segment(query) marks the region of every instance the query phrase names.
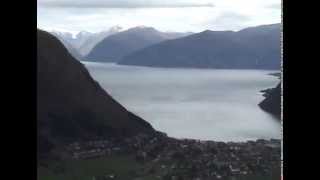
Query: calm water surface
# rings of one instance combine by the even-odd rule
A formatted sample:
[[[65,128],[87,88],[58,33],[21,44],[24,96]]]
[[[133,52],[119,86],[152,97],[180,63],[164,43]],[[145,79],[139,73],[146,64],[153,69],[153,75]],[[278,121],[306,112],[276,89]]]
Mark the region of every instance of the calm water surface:
[[[135,113],[151,123],[156,129],[167,133],[169,136],[179,138],[192,138],[206,140],[229,141],[242,141],[260,139],[280,138],[280,131],[281,125],[276,119],[269,114],[261,110],[257,105],[263,98],[262,94],[258,91],[273,87],[279,82],[278,78],[267,74],[275,71],[251,70],[229,70],[195,69],[161,68],[154,68],[131,66],[121,66],[109,63],[92,63],[84,62],[94,79],[119,102],[129,110]]]

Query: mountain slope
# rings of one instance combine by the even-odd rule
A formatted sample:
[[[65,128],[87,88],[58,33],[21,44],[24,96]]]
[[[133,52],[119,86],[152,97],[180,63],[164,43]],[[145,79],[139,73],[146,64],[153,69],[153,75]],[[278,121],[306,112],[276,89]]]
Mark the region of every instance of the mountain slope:
[[[281,85],[280,83],[276,86],[277,87],[267,91],[265,95],[266,98],[262,101],[259,105],[262,109],[274,115],[279,118],[281,117]]]
[[[60,39],[61,39],[66,42],[73,46],[74,48],[78,50],[78,49],[87,39],[91,37],[94,33],[89,32],[85,31],[81,31],[77,33],[74,36],[73,34],[69,32],[65,32],[54,30],[49,33],[53,34]]]
[[[185,36],[184,33],[165,33],[157,31],[153,28],[147,27],[137,27],[109,36],[95,46],[91,51],[86,57],[86,60],[91,61],[111,62],[115,62],[119,60],[123,57],[138,50],[142,49],[146,47],[166,40]]]
[[[119,61],[119,64],[130,65],[153,66],[158,67],[184,67],[207,68],[256,69],[280,69],[280,24],[274,24],[248,28],[237,32],[229,31],[209,31],[209,30],[182,38],[162,42],[133,53],[125,57]]]
[[[154,131],[150,124],[128,111],[117,102],[94,81],[85,67],[71,56],[63,45],[58,39],[46,32],[38,30],[37,37],[37,41],[38,45],[37,50],[37,110],[38,134],[38,148],[39,152],[47,152],[55,145],[63,142],[100,137],[115,137],[130,136],[139,133],[151,133]]]
[[[53,31],[51,33],[60,39],[62,42],[73,55],[75,51],[80,55],[75,57],[83,57],[87,55],[92,49],[92,48],[106,37],[116,33],[120,32],[122,28],[118,26],[114,26],[116,27],[112,27],[108,30],[95,33],[84,31],[82,31],[78,32],[74,37],[71,33],[67,32]]]
[[[72,56],[78,60],[82,60],[83,57],[78,51],[70,42],[68,39],[73,39],[69,36],[73,36],[71,34],[67,33],[51,32],[51,34],[52,34],[60,40],[61,42],[66,48]]]
[[[100,42],[107,37],[114,34],[119,33],[122,29],[121,27],[117,26],[110,28],[109,30],[96,33],[94,33],[83,42],[78,49],[78,50],[83,56],[87,56],[94,47]]]

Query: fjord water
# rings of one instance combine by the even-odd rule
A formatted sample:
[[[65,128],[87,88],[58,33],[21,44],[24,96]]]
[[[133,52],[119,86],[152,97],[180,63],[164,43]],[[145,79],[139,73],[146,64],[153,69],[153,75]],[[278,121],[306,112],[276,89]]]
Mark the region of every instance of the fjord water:
[[[99,63],[83,62],[95,80],[120,103],[128,109],[151,123],[155,129],[165,132],[169,136],[179,138],[189,138],[205,140],[228,141],[243,141],[261,139],[280,138],[280,131],[281,125],[273,116],[260,109],[258,105],[264,98],[259,90],[275,87],[279,80],[278,78],[267,74],[275,71],[255,70],[226,70],[204,69],[160,68],[155,68],[131,66],[122,66],[110,63]]]

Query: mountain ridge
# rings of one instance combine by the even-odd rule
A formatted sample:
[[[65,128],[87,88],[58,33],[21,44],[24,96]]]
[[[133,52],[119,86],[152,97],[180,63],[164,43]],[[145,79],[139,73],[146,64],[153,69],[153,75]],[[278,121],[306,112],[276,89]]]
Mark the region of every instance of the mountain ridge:
[[[119,60],[123,57],[127,55],[136,51],[157,43],[167,40],[171,39],[178,38],[188,35],[189,33],[162,32],[155,29],[156,28],[143,26],[141,27],[137,27],[131,28],[125,31],[120,32],[107,37],[95,46],[91,51],[86,57],[86,61],[107,62],[115,62]]]
[[[238,31],[214,31],[208,30],[181,38],[165,41],[152,45],[123,57],[118,63],[122,65],[132,65],[158,67],[184,67],[207,68],[245,69],[279,69],[281,60],[280,33],[280,24],[272,24],[248,28]]]
[[[85,57],[92,49],[95,45],[108,36],[122,31],[122,28],[119,26],[115,26],[106,30],[94,33],[92,32],[85,31],[81,31],[75,34],[73,34],[69,32],[63,32],[54,30],[49,32],[53,34],[57,37],[64,42],[68,43],[67,49],[69,49],[69,45],[70,46],[78,52],[81,56]]]

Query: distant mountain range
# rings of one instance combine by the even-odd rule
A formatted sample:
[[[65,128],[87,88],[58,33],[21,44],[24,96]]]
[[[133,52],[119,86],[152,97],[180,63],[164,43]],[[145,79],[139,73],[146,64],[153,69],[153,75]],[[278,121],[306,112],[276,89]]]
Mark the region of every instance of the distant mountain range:
[[[96,33],[92,33],[92,35],[87,38],[78,48],[79,52],[84,56],[87,56],[94,47],[104,39],[109,36],[120,32],[123,30],[122,28],[118,26],[113,26],[115,27],[112,27],[108,30]]]
[[[208,30],[177,39],[169,40],[152,45],[131,53],[119,60],[117,64],[128,65],[132,65],[158,67],[181,67],[204,68],[215,68],[238,69],[280,69],[281,57],[280,36],[281,32],[281,28],[280,24],[273,24],[247,28],[236,32],[232,31],[212,31]],[[105,48],[102,44],[99,48],[99,52],[111,55],[116,51],[120,54],[125,47],[120,48],[113,44],[114,51],[109,51],[113,48]],[[133,47],[134,45],[141,41],[133,40],[131,43]],[[109,58],[109,56],[105,54],[104,58]],[[102,60],[97,57],[97,59]]]
[[[88,61],[111,62],[116,62],[126,56],[134,52],[142,49],[151,45],[159,43],[167,40],[179,38],[192,34],[190,33],[164,32],[161,32],[151,27],[140,26],[123,31],[107,37],[95,46],[91,51],[85,58]]]
[[[140,133],[153,133],[154,131],[150,124],[127,110],[112,98],[108,93],[103,90],[97,82],[93,80],[86,68],[80,62],[73,58],[60,41],[52,35],[44,31],[38,30],[37,37],[37,110],[38,134],[38,153],[48,153],[56,144],[79,140],[88,140],[99,137],[120,137],[131,136]]]
[[[85,31],[81,31],[75,35],[74,36],[70,33],[68,32],[52,31],[50,32],[61,40],[62,40],[64,45],[66,45],[67,49],[70,51],[71,46],[73,50],[71,51],[73,55],[74,50],[83,57],[87,55],[92,49],[92,48],[106,37],[119,32],[123,29],[122,28],[118,26],[114,26],[107,30],[95,33]]]
[[[266,97],[259,105],[262,109],[274,115],[280,119],[281,117],[281,84],[279,83],[276,87],[271,89],[265,90],[265,92],[264,96]]]
[[[140,26],[123,31],[121,27],[116,26],[102,32],[96,33],[92,33],[84,31],[80,32],[74,36],[70,33],[57,32],[57,31],[51,33],[59,38],[73,56],[79,60],[102,62],[116,62],[123,65],[132,65],[158,67],[179,67],[202,68],[246,69],[280,69],[281,57],[280,37],[281,29],[280,23],[247,28],[236,32],[232,31],[212,31],[208,30],[198,33],[161,32],[151,27]]]

